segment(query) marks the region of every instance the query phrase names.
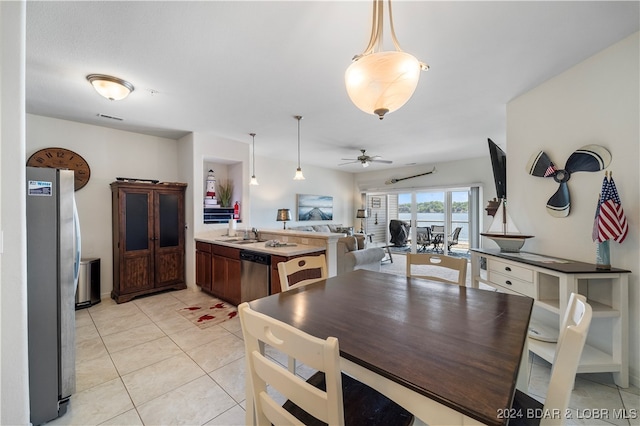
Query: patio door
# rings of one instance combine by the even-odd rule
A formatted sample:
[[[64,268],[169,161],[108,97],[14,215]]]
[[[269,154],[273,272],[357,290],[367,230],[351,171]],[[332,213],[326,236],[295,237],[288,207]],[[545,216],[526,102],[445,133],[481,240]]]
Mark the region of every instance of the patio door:
[[[410,192],[397,193],[398,201],[397,219],[406,221],[411,224],[410,235],[411,244],[410,249],[413,254],[419,251],[435,251],[447,254],[450,250],[467,252],[474,238],[470,238],[470,230],[477,230],[478,226],[473,224],[473,220],[479,215],[471,213],[469,207],[478,204],[473,202],[473,195],[478,193],[471,188],[459,188],[461,189],[433,190],[418,190]],[[438,235],[437,239],[427,243],[419,236],[425,228],[435,229]],[[452,239],[457,228],[461,228],[457,233],[457,243]]]

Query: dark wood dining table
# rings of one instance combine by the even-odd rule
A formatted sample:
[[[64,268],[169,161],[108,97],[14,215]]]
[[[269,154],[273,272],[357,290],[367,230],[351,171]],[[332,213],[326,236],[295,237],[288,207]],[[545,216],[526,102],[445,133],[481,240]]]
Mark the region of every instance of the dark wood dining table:
[[[250,302],[251,308],[320,338],[335,337],[339,340],[342,370],[376,389],[401,405],[428,424],[475,424],[501,425],[508,423],[508,412],[514,393],[520,364],[525,350],[528,325],[533,303],[531,298],[365,270],[357,270]]]

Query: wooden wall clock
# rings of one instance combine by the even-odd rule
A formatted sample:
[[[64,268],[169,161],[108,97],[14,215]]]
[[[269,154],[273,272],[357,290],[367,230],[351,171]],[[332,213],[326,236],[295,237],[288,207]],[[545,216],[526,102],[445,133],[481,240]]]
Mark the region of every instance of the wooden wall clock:
[[[63,148],[51,147],[39,150],[30,156],[27,162],[27,166],[38,167],[47,167],[52,168],[69,169],[74,171],[74,189],[76,191],[84,187],[89,181],[91,173],[89,165],[85,159],[80,155],[70,150]]]

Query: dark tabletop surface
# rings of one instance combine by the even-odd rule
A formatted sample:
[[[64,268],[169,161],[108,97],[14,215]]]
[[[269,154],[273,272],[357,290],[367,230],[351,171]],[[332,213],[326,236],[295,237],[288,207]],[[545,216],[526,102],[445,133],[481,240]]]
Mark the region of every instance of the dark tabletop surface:
[[[590,273],[598,273],[602,274],[611,273],[629,273],[632,271],[615,268],[607,269],[597,269],[595,264],[577,261],[539,254],[524,252],[520,255],[517,253],[504,253],[497,249],[484,249],[472,248],[471,251],[481,254],[488,254],[508,260],[520,262],[531,265],[567,274]],[[544,258],[555,259],[560,262],[548,261],[550,262],[527,259],[527,255],[539,256]]]
[[[250,302],[253,309],[278,319],[319,338],[338,337],[341,356],[460,412],[487,424],[504,424],[506,420],[499,416],[499,410],[510,407],[527,332],[533,302],[530,298],[363,270],[357,270],[303,287]]]

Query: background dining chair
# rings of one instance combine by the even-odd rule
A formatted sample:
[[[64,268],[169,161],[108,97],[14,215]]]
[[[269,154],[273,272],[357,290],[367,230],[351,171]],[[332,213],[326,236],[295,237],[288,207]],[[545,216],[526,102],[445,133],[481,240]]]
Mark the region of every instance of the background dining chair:
[[[286,291],[292,288],[309,284],[328,277],[325,254],[315,256],[308,256],[298,257],[285,262],[281,262],[277,264],[281,288],[282,291]]]
[[[451,235],[448,237],[447,242],[448,251],[450,251],[452,246],[458,244],[458,241],[459,235],[462,229],[462,227],[456,227]]]
[[[509,425],[554,425],[566,423],[566,413],[574,385],[575,377],[592,317],[592,308],[586,301],[586,297],[575,293],[571,293],[565,315],[562,324],[556,348],[549,385],[544,405],[530,396],[517,389],[512,406],[514,413],[520,412],[524,414],[522,418],[510,420]],[[544,418],[526,416],[534,413]],[[551,415],[557,412],[557,416]]]
[[[442,225],[431,225],[432,242],[433,244],[434,251],[439,250],[439,246],[442,245],[444,238],[444,226]]]
[[[277,264],[279,277],[280,281],[281,291],[287,291],[290,289],[310,284],[327,278],[328,274],[326,262],[324,254],[316,256],[305,256],[292,259],[286,262],[281,262]],[[295,374],[296,366],[296,359],[290,356],[288,358],[288,370]]]
[[[457,258],[443,255],[433,254],[417,254],[407,253],[406,258],[406,277],[412,277],[423,278],[462,286],[466,285],[467,258]],[[412,272],[412,266],[417,266],[420,265],[425,265],[443,269],[441,274],[448,275],[452,272],[457,272],[457,280],[451,279],[447,277],[436,275],[432,275],[416,274]]]
[[[431,227],[417,227],[416,230],[417,235],[416,240],[416,244],[422,246],[418,249],[421,253],[425,251],[429,248],[427,247],[432,244],[431,231]]]
[[[408,425],[414,420],[411,414],[373,389],[341,373],[338,339],[329,336],[326,340],[317,338],[287,324],[255,311],[246,302],[238,306],[246,352],[248,384],[247,392],[252,392],[253,406],[247,406],[247,423],[252,425],[254,412],[257,425],[271,425],[300,424],[311,425],[323,422],[330,425]],[[264,354],[265,344],[300,360],[310,367],[318,371],[306,382]],[[283,406],[277,403],[271,391],[267,392],[267,385],[288,400]]]

